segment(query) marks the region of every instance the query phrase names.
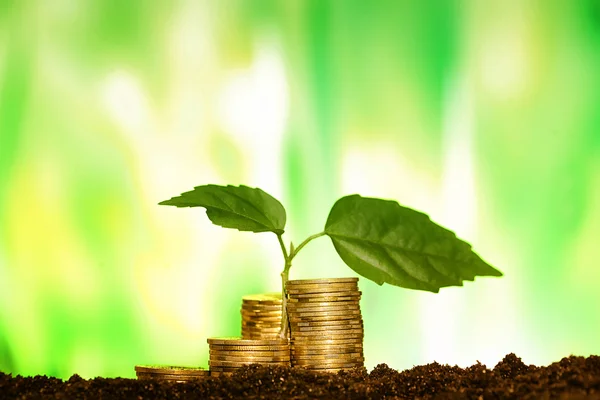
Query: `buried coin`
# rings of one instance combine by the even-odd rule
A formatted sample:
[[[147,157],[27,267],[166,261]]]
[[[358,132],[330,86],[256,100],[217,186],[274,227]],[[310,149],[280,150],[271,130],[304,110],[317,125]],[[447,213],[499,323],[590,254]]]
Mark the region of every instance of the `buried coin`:
[[[354,366],[358,364],[362,364],[364,361],[364,357],[362,358],[358,358],[351,360],[318,360],[320,359],[312,360],[292,360],[292,365],[297,366],[306,366],[326,368],[345,367]]]
[[[203,368],[193,367],[170,366],[152,365],[142,365],[138,366],[135,366],[136,373],[153,374],[180,374],[189,375],[206,376],[207,370]]]
[[[233,375],[233,371],[217,371],[211,370],[210,376],[216,377],[223,376],[231,376]]]
[[[173,381],[181,381],[179,382],[194,380],[204,379],[210,375],[208,370],[206,370],[206,374],[202,375],[196,375],[174,374],[165,374],[143,373],[137,373],[137,379],[141,380],[146,379],[170,380]]]

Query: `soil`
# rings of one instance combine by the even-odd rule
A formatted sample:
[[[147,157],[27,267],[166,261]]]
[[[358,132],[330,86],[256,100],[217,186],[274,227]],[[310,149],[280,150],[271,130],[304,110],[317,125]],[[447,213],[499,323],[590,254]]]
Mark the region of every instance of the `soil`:
[[[369,373],[364,367],[332,374],[319,374],[304,370],[282,367],[266,367],[255,365],[242,368],[231,376],[210,377],[201,381],[183,383],[117,378],[98,378],[86,380],[76,375],[65,381],[55,378],[42,376],[24,377],[0,373],[0,398],[9,399],[197,399],[412,399],[596,399],[600,400],[600,356],[581,357],[571,356],[545,367],[526,365],[515,354],[509,354],[491,370],[479,363],[465,369],[434,363],[399,372],[381,363]]]

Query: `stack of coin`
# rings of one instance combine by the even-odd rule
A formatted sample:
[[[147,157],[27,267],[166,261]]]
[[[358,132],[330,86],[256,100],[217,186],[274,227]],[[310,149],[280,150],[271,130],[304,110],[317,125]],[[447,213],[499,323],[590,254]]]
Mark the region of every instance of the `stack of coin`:
[[[237,369],[245,365],[254,364],[277,365],[290,366],[290,352],[288,340],[282,340],[278,339],[270,340],[262,339],[258,340],[242,339],[238,337],[232,337],[228,338],[209,338],[207,341],[209,345],[209,364],[212,377],[222,374],[231,374]]]
[[[206,378],[210,375],[209,370],[201,368],[186,367],[166,366],[145,366],[135,366],[135,369],[138,380],[153,379],[157,379],[162,381],[185,382]]]
[[[332,372],[363,365],[364,361],[363,346],[364,332],[359,302],[361,293],[358,289],[358,278],[336,278],[338,279],[293,280],[287,282],[286,289],[288,296],[287,308],[291,331],[291,360],[292,366],[304,367],[315,371]]]
[[[241,309],[242,323],[241,334],[243,339],[278,339],[281,325],[282,311],[282,298],[281,293],[267,293],[265,294],[247,295],[242,297],[242,305]]]

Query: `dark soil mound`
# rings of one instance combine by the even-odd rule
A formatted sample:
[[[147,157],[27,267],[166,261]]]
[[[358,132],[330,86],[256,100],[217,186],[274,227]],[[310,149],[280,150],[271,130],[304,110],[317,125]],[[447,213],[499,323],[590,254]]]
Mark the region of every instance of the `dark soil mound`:
[[[0,373],[0,399],[35,399],[40,398],[63,399],[226,399],[236,398],[253,399],[456,399],[600,399],[600,356],[591,356],[587,358],[571,356],[547,367],[528,366],[513,354],[508,354],[492,371],[479,363],[465,369],[434,363],[399,372],[383,364],[378,365],[370,374],[363,368],[331,374],[318,374],[304,370],[281,367],[265,367],[254,365],[241,369],[232,376],[209,377],[205,380],[186,383],[173,383],[149,380],[95,378],[87,381],[74,374],[68,381],[43,376],[29,377],[13,376]]]

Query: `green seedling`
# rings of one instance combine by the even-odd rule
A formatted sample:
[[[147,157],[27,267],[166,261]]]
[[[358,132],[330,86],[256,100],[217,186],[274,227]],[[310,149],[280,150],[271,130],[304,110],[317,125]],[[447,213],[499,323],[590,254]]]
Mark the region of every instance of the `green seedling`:
[[[471,245],[456,237],[455,233],[432,222],[426,214],[400,205],[394,201],[350,195],[337,200],[330,211],[323,231],[308,237],[296,247],[291,243],[288,251],[283,240],[286,217],[285,209],[279,201],[262,190],[245,186],[230,186],[204,185],[160,203],[180,207],[204,207],[208,217],[213,223],[222,227],[258,233],[271,232],[276,235],[284,258],[284,268],[281,273],[283,306],[280,336],[285,339],[288,333],[287,306],[285,289],[293,259],[311,241],[322,236],[328,236],[341,259],[356,273],[381,285],[385,283],[405,288],[428,291],[437,293],[441,287],[461,286],[464,280],[472,281],[477,276],[502,276],[502,273],[484,261],[471,249]]]

